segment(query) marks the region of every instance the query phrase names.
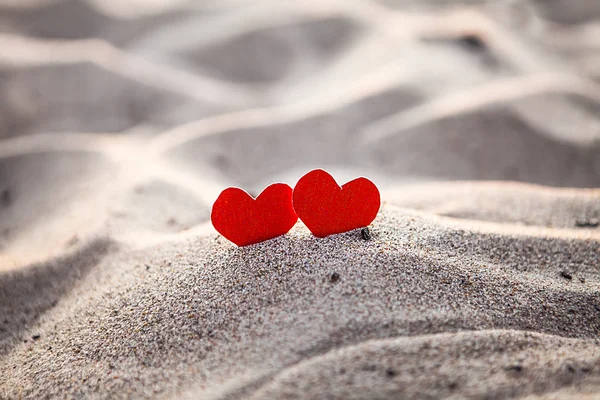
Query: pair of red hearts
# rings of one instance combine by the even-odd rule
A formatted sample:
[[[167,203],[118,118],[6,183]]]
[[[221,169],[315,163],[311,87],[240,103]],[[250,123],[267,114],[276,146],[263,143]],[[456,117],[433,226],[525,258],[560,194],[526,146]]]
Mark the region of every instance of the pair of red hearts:
[[[255,199],[239,188],[227,188],[220,194],[212,208],[211,219],[216,230],[239,247],[264,241],[287,233],[295,224],[299,217],[315,236],[322,237],[367,226],[374,220],[380,207],[380,197],[378,189],[370,180],[361,177],[351,181],[340,187],[328,172],[318,169],[308,173],[301,178],[294,189],[283,183],[276,183],[269,186]]]

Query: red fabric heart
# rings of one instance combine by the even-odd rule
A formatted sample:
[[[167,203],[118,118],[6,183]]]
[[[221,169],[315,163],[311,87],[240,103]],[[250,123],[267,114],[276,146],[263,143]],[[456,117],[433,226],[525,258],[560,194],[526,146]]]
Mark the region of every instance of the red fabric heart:
[[[305,174],[298,182],[293,193],[293,206],[298,216],[313,234],[318,237],[323,237],[333,234],[345,232],[354,229],[367,226],[375,219],[380,207],[380,195],[376,186],[369,180],[362,177],[351,181],[340,187],[328,172],[318,169]]]
[[[286,184],[276,183],[269,186],[255,199],[239,188],[227,188],[219,196],[212,207],[211,220],[216,230],[226,238],[239,246],[243,246],[261,242],[287,233],[299,219],[292,206],[292,188]]]

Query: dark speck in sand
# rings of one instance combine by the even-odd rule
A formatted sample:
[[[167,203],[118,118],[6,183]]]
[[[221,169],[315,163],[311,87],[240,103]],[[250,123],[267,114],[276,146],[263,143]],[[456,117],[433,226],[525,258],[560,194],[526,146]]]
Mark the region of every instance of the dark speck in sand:
[[[369,228],[363,228],[361,231],[361,235],[364,241],[365,240],[370,240],[371,238],[371,234]]]
[[[516,364],[514,365],[510,365],[505,367],[505,370],[508,371],[512,371],[517,372],[519,373],[523,371],[523,369],[522,365]]]
[[[79,241],[79,237],[76,235],[74,235],[67,241],[66,246],[69,247],[76,245]]]
[[[7,189],[6,189],[2,191],[0,195],[0,206],[4,207],[8,207],[12,203],[12,199],[11,192]]]
[[[576,227],[587,228],[594,228],[599,226],[600,224],[600,220],[596,218],[591,218],[589,219],[581,219],[576,221],[575,223]]]
[[[167,225],[172,226],[177,224],[177,220],[173,217],[169,218],[166,222]]]
[[[36,340],[40,339],[41,335],[37,334],[33,335],[32,334],[32,339],[35,340]]]
[[[334,283],[340,280],[340,276],[337,272],[333,272],[330,276],[330,282]]]
[[[568,271],[564,270],[562,271],[561,271],[560,275],[564,278],[570,280],[572,279],[572,276]]]
[[[486,44],[482,38],[476,35],[472,34],[468,34],[463,36],[458,39],[461,44],[466,47],[473,50],[481,51],[486,49]]]
[[[394,377],[396,375],[396,371],[392,368],[387,368],[386,371],[386,375],[389,377]]]

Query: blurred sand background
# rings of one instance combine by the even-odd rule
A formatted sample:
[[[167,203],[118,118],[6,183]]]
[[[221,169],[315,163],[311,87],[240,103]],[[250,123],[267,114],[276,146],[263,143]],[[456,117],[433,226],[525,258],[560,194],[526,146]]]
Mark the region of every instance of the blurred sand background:
[[[600,398],[600,2],[594,0],[419,1],[415,0],[216,1],[116,0],[0,0],[0,398],[167,398],[172,399],[315,398]],[[287,236],[240,250],[218,235],[209,223],[210,207],[222,189],[233,184],[256,194],[275,180],[294,185],[300,176],[315,167],[328,169],[341,184],[359,175],[370,177],[381,188],[383,205],[366,242],[357,231],[316,240],[300,222]]]

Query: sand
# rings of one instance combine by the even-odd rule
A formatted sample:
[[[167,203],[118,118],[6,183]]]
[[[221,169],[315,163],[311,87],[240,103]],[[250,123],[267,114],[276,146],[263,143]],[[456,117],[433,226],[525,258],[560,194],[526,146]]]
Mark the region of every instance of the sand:
[[[0,84],[0,398],[317,399],[454,398],[591,399],[600,397],[600,122],[599,43],[600,11],[594,1],[435,2],[398,1],[228,2],[0,1],[0,49]],[[317,240],[300,221],[287,235],[240,249],[216,233],[209,220],[210,208],[222,188],[237,184],[255,195],[272,182],[294,183],[315,166],[328,169],[340,183],[364,174],[379,185],[383,205],[366,241],[358,230]]]

